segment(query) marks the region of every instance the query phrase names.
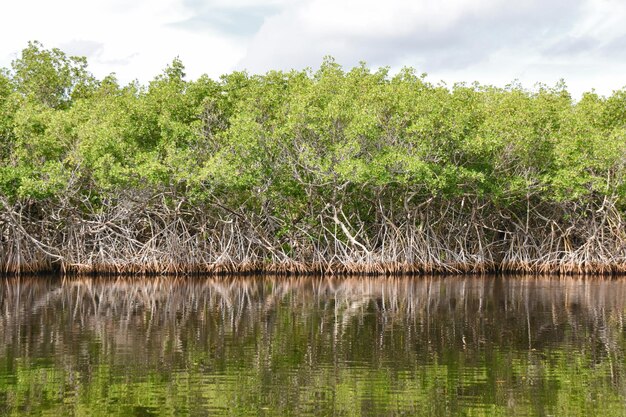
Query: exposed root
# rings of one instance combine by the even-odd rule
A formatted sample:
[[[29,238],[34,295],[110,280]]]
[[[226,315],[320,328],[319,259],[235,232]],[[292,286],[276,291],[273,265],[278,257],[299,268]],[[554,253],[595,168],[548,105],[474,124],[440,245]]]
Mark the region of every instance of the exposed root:
[[[407,274],[512,272],[534,274],[590,274],[609,275],[626,273],[626,238],[624,215],[606,198],[601,204],[569,207],[539,202],[522,216],[496,208],[480,201],[429,201],[418,206],[386,211],[379,207],[366,221],[357,213],[346,212],[341,206],[324,208],[314,224],[304,222],[277,230],[280,220],[269,215],[224,209],[221,205],[196,206],[181,201],[173,205],[165,203],[163,195],[125,196],[93,211],[79,212],[72,202],[58,202],[56,206],[12,204],[1,200],[5,214],[0,218],[0,268],[4,275],[50,272],[67,274],[128,275],[242,274],[265,273],[280,275],[318,274],[337,275],[402,275]]]

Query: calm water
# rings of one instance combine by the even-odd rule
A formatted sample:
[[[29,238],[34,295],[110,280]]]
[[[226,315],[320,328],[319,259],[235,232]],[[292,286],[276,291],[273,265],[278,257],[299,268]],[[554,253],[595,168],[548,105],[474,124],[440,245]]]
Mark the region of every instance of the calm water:
[[[234,279],[42,279],[0,279],[0,414],[61,416],[254,415],[378,416],[405,415],[626,415],[626,335],[625,330],[626,280],[469,277],[396,279],[366,278],[336,279],[316,278],[278,279],[257,277]]]

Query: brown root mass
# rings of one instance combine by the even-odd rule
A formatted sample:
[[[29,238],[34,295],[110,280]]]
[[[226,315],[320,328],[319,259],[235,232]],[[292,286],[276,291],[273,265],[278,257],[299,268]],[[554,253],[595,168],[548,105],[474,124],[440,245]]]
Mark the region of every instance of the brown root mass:
[[[47,272],[57,272],[65,274],[132,275],[157,274],[226,274],[267,273],[281,275],[316,274],[357,275],[447,274],[501,272],[540,274],[626,274],[626,234],[623,214],[610,199],[585,206],[571,206],[540,202],[527,205],[527,210],[521,215],[478,201],[435,201],[398,212],[384,212],[381,205],[367,221],[354,214],[344,213],[341,207],[327,207],[311,216],[315,221],[294,223],[287,228],[270,215],[223,209],[219,204],[201,207],[183,203],[172,206],[153,198],[123,199],[92,212],[79,211],[74,204],[48,206],[0,201],[0,269],[6,275]]]

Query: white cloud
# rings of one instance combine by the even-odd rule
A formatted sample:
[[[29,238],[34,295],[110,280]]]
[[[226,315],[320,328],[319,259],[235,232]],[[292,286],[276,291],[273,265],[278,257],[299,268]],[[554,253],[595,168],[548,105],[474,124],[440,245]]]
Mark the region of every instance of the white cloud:
[[[374,66],[389,65],[393,68],[408,65],[429,73],[431,80],[479,82],[502,85],[519,78],[527,87],[538,81],[550,84],[563,77],[576,95],[593,87],[606,94],[626,84],[626,3],[622,0],[522,0],[513,3],[506,0],[292,0],[139,0],[131,2],[119,0],[59,0],[54,2],[39,0],[24,0],[4,5],[0,34],[0,66],[8,66],[29,40],[40,40],[46,47],[59,47],[70,53],[87,55],[93,72],[100,77],[115,71],[124,82],[137,78],[144,83],[157,74],[177,55],[183,60],[191,77],[206,73],[214,77],[237,68],[246,68],[253,72],[318,66],[324,55],[332,55],[347,68],[363,60]]]
[[[473,1],[469,0],[359,1],[307,0],[285,9],[279,14],[268,19],[250,42],[247,53],[239,65],[260,72],[273,68],[316,67],[324,55],[330,54],[347,67],[363,60],[374,66],[389,65],[395,68],[408,65],[429,73],[433,80],[479,82],[502,85],[518,79],[531,88],[536,81],[552,84],[564,77],[575,96],[594,87],[606,94],[626,84],[626,61],[615,54],[600,53],[596,48],[608,47],[626,33],[625,18],[626,3],[615,0],[529,0],[512,3],[504,0]]]
[[[3,40],[0,50],[0,65],[8,66],[30,40],[39,40],[47,47],[59,47],[70,53],[84,53],[88,56],[91,70],[99,77],[115,71],[120,79],[127,82],[136,78],[144,82],[160,72],[175,57],[179,55],[188,68],[188,73],[194,77],[206,72],[213,76],[217,76],[232,69],[234,63],[243,56],[244,46],[241,42],[210,33],[194,33],[171,26],[174,22],[189,18],[190,14],[180,1],[162,0],[115,1],[97,0],[88,2],[77,0],[62,0],[53,2],[30,0],[21,0],[5,7],[5,18],[0,28],[0,36]],[[88,45],[99,45],[99,48],[84,48]]]

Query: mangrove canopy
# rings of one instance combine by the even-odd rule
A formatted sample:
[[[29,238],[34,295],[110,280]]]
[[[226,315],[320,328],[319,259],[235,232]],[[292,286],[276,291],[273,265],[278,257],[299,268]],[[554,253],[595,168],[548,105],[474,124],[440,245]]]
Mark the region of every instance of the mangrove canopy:
[[[364,64],[346,71],[329,57],[317,70],[270,72],[260,76],[237,71],[214,80],[206,76],[187,81],[183,64],[177,58],[150,83],[121,85],[113,74],[98,80],[88,71],[86,60],[31,42],[9,68],[0,70],[0,269],[7,274],[51,270],[82,273],[172,273],[270,271],[274,273],[388,273],[470,272],[491,270],[562,273],[617,273],[626,271],[626,90],[617,90],[607,98],[590,91],[575,101],[563,84],[529,90],[515,84],[502,88],[477,84],[435,85],[409,67],[392,74],[387,67],[373,71]]]

